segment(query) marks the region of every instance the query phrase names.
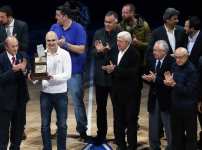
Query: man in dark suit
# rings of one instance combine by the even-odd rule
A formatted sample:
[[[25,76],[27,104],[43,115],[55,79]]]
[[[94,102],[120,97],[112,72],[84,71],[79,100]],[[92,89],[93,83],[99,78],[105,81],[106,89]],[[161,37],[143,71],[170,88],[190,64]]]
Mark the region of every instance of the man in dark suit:
[[[183,27],[177,25],[178,21],[179,23],[178,19],[179,11],[173,8],[167,8],[165,11],[164,16],[163,14],[164,25],[154,30],[152,33],[146,53],[146,57],[153,55],[153,47],[156,41],[161,40],[163,40],[167,42],[169,46],[169,49],[168,54],[172,54],[173,57],[174,55],[174,51],[179,47],[184,46],[184,42],[186,35],[184,30]]]
[[[136,150],[137,146],[137,128],[136,124],[137,120],[137,110],[134,108],[137,108],[137,94],[139,74],[140,55],[138,51],[134,47],[130,45],[132,39],[130,33],[126,31],[121,31],[117,36],[117,40],[118,50],[112,54],[112,58],[110,62],[110,65],[104,66],[101,68],[112,74],[112,95],[114,118],[115,125],[114,126],[115,139],[118,146],[117,150],[127,150],[125,139],[125,127],[127,127],[127,134],[128,150]]]
[[[113,11],[109,11],[105,16],[105,18],[104,22],[105,28],[100,29],[96,31],[90,51],[90,55],[94,57],[95,57],[95,74],[94,78],[96,91],[97,114],[97,126],[98,130],[97,132],[97,136],[94,142],[95,145],[99,145],[106,139],[107,129],[107,113],[106,109],[107,105],[108,93],[111,97],[111,74],[106,73],[106,71],[102,70],[102,66],[107,65],[107,61],[108,63],[110,58],[110,54],[114,52],[114,51],[118,51],[117,46],[117,34],[122,31],[117,27],[118,21],[118,17],[117,13]],[[110,52],[105,50],[110,49]]]
[[[201,66],[199,62],[200,55],[201,57],[202,55],[202,33],[200,31],[200,21],[197,17],[191,16],[186,19],[186,20],[184,28],[186,32],[188,35],[188,37],[185,42],[185,45],[188,51],[189,56],[188,59],[193,63],[196,68],[196,70],[197,68],[200,74],[201,72]],[[202,149],[202,131],[200,133],[200,140],[198,142],[198,148]],[[198,117],[201,128],[202,129],[202,114],[198,112]],[[198,90],[199,93],[202,91]],[[197,82],[200,84],[201,84],[201,82]],[[200,99],[199,100],[200,102]]]
[[[200,21],[197,17],[191,16],[186,19],[186,20],[184,28],[186,32],[187,35],[188,33],[188,38],[186,38],[185,43],[185,47],[187,48],[189,56],[188,58],[195,66],[197,70],[198,67],[199,57],[202,56],[202,33],[200,31]]]
[[[26,80],[28,74],[31,69],[29,62],[29,58],[25,52],[19,52],[18,47],[19,43],[15,36],[8,36],[4,42],[4,44],[6,51],[0,54],[0,150],[7,150],[7,147],[9,139],[9,127],[11,127],[10,132],[10,149],[15,150],[20,149],[20,145],[22,140],[23,133],[26,120],[26,104],[29,99],[29,95]]]
[[[168,145],[165,150],[171,150],[172,148],[172,141],[171,130],[170,121],[171,103],[172,99],[171,98],[171,92],[165,86],[163,82],[164,78],[164,74],[166,71],[170,71],[171,66],[175,61],[175,59],[171,56],[166,54],[169,50],[168,44],[163,40],[158,40],[160,41],[156,41],[153,50],[153,55],[147,58],[146,68],[145,69],[145,74],[141,77],[144,79],[145,83],[150,85],[150,88],[148,98],[149,123],[149,135],[150,149],[153,150],[160,149],[160,144],[161,146],[159,134],[160,136],[161,120],[162,120],[165,129]]]
[[[25,53],[28,49],[28,27],[26,23],[24,22],[13,18],[13,12],[11,8],[12,7],[5,5],[7,6],[2,6],[0,9],[0,44],[0,53],[4,52],[5,51],[4,44],[4,40],[8,37],[6,36],[12,35],[16,36],[19,42],[19,51],[24,51]]]

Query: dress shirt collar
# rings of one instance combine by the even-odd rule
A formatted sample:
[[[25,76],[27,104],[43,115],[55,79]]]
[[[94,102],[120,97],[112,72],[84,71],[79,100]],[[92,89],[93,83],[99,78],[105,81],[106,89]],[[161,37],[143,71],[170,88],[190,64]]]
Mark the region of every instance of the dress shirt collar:
[[[197,38],[199,34],[200,30],[199,30],[196,35],[192,38],[189,36],[188,37],[189,42],[195,42],[195,41]]]
[[[166,30],[166,32],[168,32],[172,34],[165,25],[164,23],[164,26]],[[176,28],[173,29],[173,35],[174,33],[174,32]]]
[[[56,55],[58,55],[60,52],[60,47],[58,46],[57,50],[53,56]],[[45,50],[45,52],[47,53],[47,57],[48,56],[52,55],[48,52],[48,49]]]
[[[166,56],[166,55],[160,60],[162,66],[164,60]],[[156,59],[156,66],[158,63],[159,59]]]
[[[119,53],[125,54],[125,53],[128,49],[130,45],[129,43],[129,46],[123,51],[122,52],[119,48]]]
[[[12,65],[13,60],[12,59],[14,56],[15,58],[15,62],[17,60],[16,57],[16,55],[12,56],[12,55],[7,52],[9,51],[6,51],[8,57]]]
[[[8,27],[13,27],[14,25],[14,17],[12,21],[10,24],[11,25],[6,26],[6,27],[10,26]]]

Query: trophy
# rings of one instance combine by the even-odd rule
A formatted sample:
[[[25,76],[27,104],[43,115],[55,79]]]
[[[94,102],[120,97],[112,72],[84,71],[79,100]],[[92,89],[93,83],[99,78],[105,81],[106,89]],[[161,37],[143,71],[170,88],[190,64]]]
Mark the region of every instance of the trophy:
[[[43,44],[39,45],[37,45],[37,53],[34,53],[34,72],[31,73],[31,79],[34,80],[41,80],[45,79],[46,80],[50,79],[50,78],[47,73],[47,56],[44,50]]]

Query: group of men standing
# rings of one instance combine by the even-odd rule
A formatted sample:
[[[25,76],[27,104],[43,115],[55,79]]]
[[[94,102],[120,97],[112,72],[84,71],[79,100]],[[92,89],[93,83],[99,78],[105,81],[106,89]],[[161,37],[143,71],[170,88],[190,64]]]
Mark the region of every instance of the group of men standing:
[[[156,29],[151,33],[149,26],[143,17],[135,13],[135,7],[131,4],[125,4],[122,9],[122,17],[123,21],[118,24],[118,16],[116,12],[110,11],[105,15],[104,22],[105,27],[95,32],[93,42],[89,52],[91,56],[95,57],[95,80],[97,111],[97,136],[94,142],[95,145],[99,145],[105,141],[107,133],[107,110],[106,112],[108,94],[110,94],[113,108],[115,143],[118,145],[117,150],[133,150],[137,149],[137,131],[139,127],[138,121],[138,117],[140,109],[141,93],[143,86],[143,81],[150,86],[148,97],[149,125],[149,134],[150,150],[160,149],[160,134],[164,126],[168,143],[167,150],[197,149],[197,107],[199,94],[197,92],[199,85],[197,84],[198,78],[197,68],[199,64],[199,57],[202,56],[202,46],[200,28],[200,20],[196,17],[190,17],[186,20],[184,28],[177,25],[179,12],[173,8],[166,9],[163,17],[164,25]],[[87,139],[86,131],[87,121],[85,106],[83,101],[84,93],[83,83],[84,77],[85,63],[84,54],[86,42],[86,33],[83,27],[72,19],[71,9],[67,5],[63,5],[56,8],[56,15],[57,23],[52,26],[46,36],[47,69],[50,79],[42,81],[42,88],[40,96],[41,114],[42,121],[41,130],[44,149],[52,149],[51,141],[50,124],[51,113],[54,106],[57,116],[57,149],[66,149],[67,117],[67,106],[68,102],[67,91],[69,88],[74,104],[76,121],[77,123],[76,129],[82,139]],[[7,149],[9,137],[9,128],[11,122],[11,135],[10,133],[11,144],[10,149],[19,149],[26,121],[26,104],[29,100],[29,96],[26,81],[27,76],[29,80],[34,82],[30,76],[32,70],[27,56],[25,52],[28,48],[28,31],[26,23],[17,20],[12,17],[12,9],[8,6],[4,6],[0,8],[0,31],[1,31],[0,42],[0,83],[0,149]],[[125,134],[127,134],[127,143],[125,140]],[[201,104],[198,109],[201,110]],[[199,113],[199,118],[202,118]]]

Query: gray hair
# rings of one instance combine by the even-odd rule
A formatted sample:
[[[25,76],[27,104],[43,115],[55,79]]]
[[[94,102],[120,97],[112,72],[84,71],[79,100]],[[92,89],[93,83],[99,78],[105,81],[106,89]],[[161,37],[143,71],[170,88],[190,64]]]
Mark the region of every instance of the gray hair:
[[[186,48],[181,49],[184,51],[184,55],[187,56],[188,54],[188,52]]]
[[[179,15],[179,11],[173,8],[167,8],[164,13],[163,18],[164,22],[167,22],[165,21],[171,19],[171,17],[175,15]]]
[[[161,50],[166,50],[166,54],[169,50],[169,47],[166,41],[162,40],[159,40],[155,42],[155,44],[159,44],[160,51]]]
[[[127,42],[131,43],[132,40],[131,35],[130,33],[126,31],[124,31],[120,32],[117,36],[118,37],[124,37],[124,40]]]
[[[105,16],[109,17],[110,16],[114,16],[115,22],[118,22],[118,14],[114,11],[108,11],[106,15]]]

